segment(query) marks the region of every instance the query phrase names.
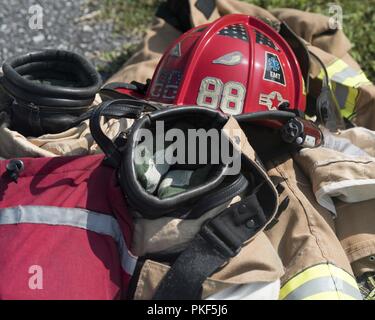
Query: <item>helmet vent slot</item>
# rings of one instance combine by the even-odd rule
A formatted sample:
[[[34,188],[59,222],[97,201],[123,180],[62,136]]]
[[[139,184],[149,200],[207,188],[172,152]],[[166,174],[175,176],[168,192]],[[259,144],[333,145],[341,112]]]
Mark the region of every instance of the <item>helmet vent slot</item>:
[[[249,38],[247,32],[245,28],[242,24],[235,24],[225,27],[218,32],[219,35],[228,36],[232,38],[239,39],[248,42],[249,40]]]
[[[280,50],[274,43],[274,42],[270,39],[264,34],[255,29],[254,30],[256,37],[256,43],[264,45],[269,47],[277,51],[281,51]]]

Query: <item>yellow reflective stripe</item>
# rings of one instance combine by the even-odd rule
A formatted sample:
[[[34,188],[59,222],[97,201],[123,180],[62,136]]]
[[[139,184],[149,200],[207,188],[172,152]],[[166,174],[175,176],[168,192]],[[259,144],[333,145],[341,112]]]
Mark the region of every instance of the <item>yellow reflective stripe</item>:
[[[331,291],[333,292],[324,292],[312,295],[307,298],[303,299],[304,300],[358,300],[353,297],[349,295],[345,294],[341,292],[335,291]]]
[[[330,79],[343,72],[345,75],[345,70],[347,70],[349,76],[341,80],[333,79],[332,80],[343,84],[347,86],[356,88],[362,85],[371,85],[372,83],[368,79],[362,70],[355,70],[348,65],[343,60],[337,59],[327,67],[326,67],[328,75]],[[325,71],[321,70],[318,76],[319,80],[324,78],[324,72]]]
[[[305,97],[307,93],[307,90],[305,82],[303,76],[302,78],[302,85],[303,83],[302,88],[303,90],[302,93]]]
[[[359,93],[357,88],[364,85],[370,85],[373,83],[369,81],[364,72],[360,70],[355,70],[348,65],[343,60],[337,59],[327,67],[327,71],[330,79],[330,86],[335,96],[336,103],[340,108],[341,115],[345,117],[350,118],[354,112],[356,104],[356,100]],[[325,75],[322,69],[318,77],[322,80]],[[338,84],[342,86],[338,90],[336,89]]]
[[[348,94],[347,98],[345,102],[345,105],[343,109],[341,109],[341,115],[348,118],[353,114],[356,103],[356,99],[358,95],[358,89],[354,88],[348,88]]]
[[[310,281],[316,279],[326,277],[335,277],[340,279],[344,281],[353,287],[358,290],[357,284],[354,278],[349,274],[343,270],[331,264],[320,264],[309,268],[301,272],[288,281],[280,290],[279,299],[284,299],[290,294],[301,286]]]
[[[335,266],[331,264],[327,264],[327,265],[330,270],[332,275],[341,279],[349,284],[354,287],[358,289],[358,286],[356,281],[355,278],[348,273],[342,269]]]
[[[352,87],[348,87],[341,84],[340,83],[332,82],[332,90],[334,94],[333,97],[335,100],[337,105],[339,106],[341,114],[345,117],[350,118],[354,111],[356,104],[356,100],[359,93],[358,89]]]
[[[357,288],[357,284],[354,278],[347,273],[341,269],[334,266],[330,264],[320,264],[315,266],[314,266],[305,270],[298,274],[287,282],[282,288],[280,294],[280,298],[283,299],[288,294],[296,289],[300,286],[308,281],[322,277],[332,276],[333,275],[345,281],[351,285]]]
[[[328,74],[328,75],[330,78],[335,74],[340,72],[347,68],[348,66],[345,62],[339,59],[337,59],[327,67],[326,67]],[[323,74],[324,76],[324,73]]]

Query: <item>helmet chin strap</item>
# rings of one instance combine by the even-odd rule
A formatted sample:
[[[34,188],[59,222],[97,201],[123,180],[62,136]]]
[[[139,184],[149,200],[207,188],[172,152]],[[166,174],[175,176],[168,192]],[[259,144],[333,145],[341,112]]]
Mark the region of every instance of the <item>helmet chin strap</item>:
[[[324,64],[320,58],[315,54],[313,52],[309,51],[310,56],[318,62],[323,70],[324,74],[321,91],[317,99],[316,106],[318,121],[322,124],[328,129],[333,132],[340,128],[345,128],[345,125],[340,114],[339,107],[333,95],[330,85],[330,81],[328,73],[326,68]]]

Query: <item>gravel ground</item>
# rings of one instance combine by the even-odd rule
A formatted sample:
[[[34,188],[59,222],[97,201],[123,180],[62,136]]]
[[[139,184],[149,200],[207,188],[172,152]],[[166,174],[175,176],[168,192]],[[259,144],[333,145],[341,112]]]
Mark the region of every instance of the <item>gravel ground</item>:
[[[15,55],[29,52],[33,50],[45,48],[55,48],[69,50],[82,54],[99,68],[103,70],[108,62],[102,57],[103,53],[121,49],[125,45],[139,42],[139,38],[131,35],[117,35],[113,34],[113,24],[109,21],[99,21],[99,9],[88,5],[86,0],[65,1],[55,0],[43,0],[38,2],[30,0],[0,0],[0,63],[2,64],[4,60]],[[30,28],[30,18],[33,22],[33,16],[34,12],[29,12],[31,6],[38,4],[42,7],[42,29],[36,29]],[[106,74],[101,74],[105,79],[108,75]]]

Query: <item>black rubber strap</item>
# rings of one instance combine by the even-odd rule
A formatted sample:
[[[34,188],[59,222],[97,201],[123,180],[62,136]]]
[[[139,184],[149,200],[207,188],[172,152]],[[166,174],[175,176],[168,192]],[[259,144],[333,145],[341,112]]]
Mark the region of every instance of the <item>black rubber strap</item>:
[[[271,110],[269,111],[263,111],[251,113],[246,113],[234,116],[234,117],[240,124],[248,122],[252,122],[262,120],[275,120],[286,121],[292,118],[296,117],[296,114],[291,111],[293,110],[287,111],[275,110]]]
[[[155,300],[201,299],[202,285],[205,280],[227,262],[231,258],[238,254],[244,243],[250,239],[260,231],[266,225],[268,220],[263,211],[257,199],[256,193],[250,194],[250,196],[226,209],[217,216],[210,220],[204,225],[199,233],[189,245],[186,250],[182,252],[173,264],[161,282],[153,298]]]
[[[101,97],[103,101],[117,99],[137,99],[137,98],[125,93],[117,91],[117,89],[122,88],[123,88],[137,92],[137,88],[135,85],[127,83],[117,82],[112,82],[102,86],[102,87],[99,92],[100,96]]]
[[[211,244],[204,239],[201,235],[198,235],[190,245],[188,249],[183,252],[176,261],[161,282],[153,298],[155,300],[185,300],[200,299],[202,284],[205,280],[208,277],[227,261],[227,258],[212,248]]]
[[[120,99],[116,100],[111,100],[103,102],[90,112],[90,130],[94,139],[105,154],[107,158],[106,163],[116,168],[120,167],[121,158],[121,154],[114,143],[103,132],[100,125],[100,120],[101,116],[106,116],[110,118],[125,118],[136,119],[140,117],[143,111],[145,111],[146,105],[142,101],[127,99]]]

